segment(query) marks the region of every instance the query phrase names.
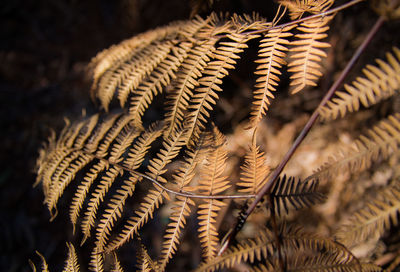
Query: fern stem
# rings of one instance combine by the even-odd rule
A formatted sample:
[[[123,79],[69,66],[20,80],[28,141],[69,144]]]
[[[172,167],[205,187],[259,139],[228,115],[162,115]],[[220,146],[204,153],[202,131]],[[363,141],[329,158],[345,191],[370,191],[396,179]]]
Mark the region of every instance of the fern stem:
[[[358,59],[363,51],[364,51],[386,19],[381,15],[371,29],[361,45],[358,48],[338,78],[333,84],[305,125],[299,135],[278,166],[273,172],[268,180],[257,194],[255,199],[248,208],[245,213],[243,213],[241,218],[238,218],[235,227],[226,240],[226,244],[222,246],[219,255],[227,248],[241,228],[248,217],[253,211],[257,205],[262,199],[264,195],[269,193],[272,187],[288,162],[307,135],[319,116],[319,109],[325,105],[328,100],[332,97],[338,88],[343,82],[347,75]]]
[[[335,13],[365,1],[366,0],[352,0],[352,1],[326,11],[295,20],[286,23],[280,24],[276,24],[270,27],[267,27],[263,29],[253,30],[254,31],[243,32],[242,34],[248,35],[252,35],[261,34],[271,30],[272,29],[284,28],[285,27],[298,24],[315,18],[327,16]],[[226,35],[217,35],[216,38],[225,38],[228,36]],[[280,18],[276,21],[279,22]]]
[[[254,198],[257,196],[253,194],[233,195],[203,195],[180,191],[176,191],[172,189],[166,187],[159,181],[155,178],[153,178],[147,175],[127,167],[121,165],[116,163],[115,163],[111,165],[113,165],[118,168],[123,169],[123,170],[131,173],[132,174],[148,180],[155,184],[163,190],[164,190],[169,193],[184,197],[192,198],[207,199],[245,199]],[[98,156],[94,156],[94,157],[107,163],[111,163],[109,161],[103,158]],[[157,186],[156,189],[158,190]]]

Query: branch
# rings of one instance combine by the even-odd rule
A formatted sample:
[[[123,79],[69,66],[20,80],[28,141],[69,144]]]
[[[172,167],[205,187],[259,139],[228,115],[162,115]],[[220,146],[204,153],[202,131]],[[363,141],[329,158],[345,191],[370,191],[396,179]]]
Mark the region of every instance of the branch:
[[[181,192],[170,189],[162,185],[158,180],[151,177],[135,170],[130,169],[127,167],[120,165],[116,163],[117,164],[112,164],[117,167],[133,174],[134,175],[141,177],[150,181],[155,184],[163,190],[164,190],[172,194],[190,198],[209,199],[245,199],[254,198],[257,196],[253,194],[243,195],[203,195],[195,194],[183,191]],[[102,158],[103,157],[93,156],[99,160],[102,160],[108,163],[110,162],[106,159]],[[156,189],[160,191],[158,187]]]
[[[272,29],[284,28],[284,27],[301,23],[308,20],[320,17],[322,17],[335,13],[345,9],[362,2],[366,0],[353,0],[349,2],[332,9],[316,14],[312,15],[292,21],[282,24],[264,28],[265,29],[260,29],[246,32],[242,32],[241,34],[248,35],[262,34]],[[225,38],[228,36],[226,35],[217,35],[214,37],[219,38]],[[279,21],[282,17],[281,15],[277,21]]]

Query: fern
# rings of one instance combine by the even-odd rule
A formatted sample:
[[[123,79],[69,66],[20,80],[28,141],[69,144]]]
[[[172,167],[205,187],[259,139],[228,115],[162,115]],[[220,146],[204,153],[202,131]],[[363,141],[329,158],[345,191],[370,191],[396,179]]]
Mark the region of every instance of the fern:
[[[336,97],[326,103],[328,104],[322,108],[321,107],[320,114],[324,120],[330,119],[334,119],[345,116],[346,113],[351,112],[358,111],[360,107],[360,103],[365,107],[369,107],[396,94],[400,88],[400,79],[399,75],[400,71],[400,50],[397,48],[393,48],[394,54],[387,53],[387,62],[380,60],[376,60],[379,66],[367,65],[363,72],[366,77],[359,77],[350,85],[345,85],[345,91],[340,92],[336,92]]]
[[[290,56],[289,67],[288,71],[293,73],[291,76],[291,81],[290,85],[293,86],[292,93],[296,93],[308,86],[316,86],[316,80],[322,75],[320,63],[322,58],[327,56],[325,52],[320,49],[330,47],[329,43],[318,41],[327,37],[326,31],[330,28],[326,25],[332,20],[333,16],[325,16],[327,17],[316,18],[311,20],[307,20],[296,28],[303,33],[301,33],[295,35],[296,40],[291,44],[295,46],[292,50],[293,54]]]
[[[384,232],[392,226],[398,225],[398,218],[400,210],[400,187],[395,185],[384,189],[378,192],[377,196],[373,201],[369,201],[362,206],[364,207],[355,212],[351,219],[344,225],[341,228],[337,233],[338,240],[347,245],[353,245],[376,235],[381,236]]]
[[[398,150],[399,143],[400,115],[398,114],[390,116],[368,131],[367,136],[361,135],[350,152],[344,153],[342,152],[332,158],[330,162],[326,163],[322,166],[313,174],[307,178],[307,180],[319,178],[322,179],[328,179],[340,171],[343,173],[346,171],[351,172],[358,172],[369,167],[374,162],[380,158],[383,159],[387,158],[392,154]]]
[[[283,28],[272,29],[265,35],[263,40],[261,40],[259,54],[260,59],[256,61],[259,65],[255,73],[260,76],[256,81],[258,82],[255,87],[257,88],[254,92],[254,98],[256,99],[253,103],[251,115],[252,113],[251,121],[254,127],[256,126],[264,114],[268,111],[268,107],[270,104],[270,99],[275,98],[272,92],[276,91],[276,87],[278,84],[281,73],[279,69],[287,63],[284,60],[286,56],[287,46],[289,44],[288,37],[293,36],[290,32],[295,25],[291,25]]]
[[[222,193],[230,187],[229,181],[226,180],[227,176],[222,176],[226,166],[227,152],[224,146],[225,144],[225,137],[214,127],[213,144],[214,148],[207,157],[207,161],[204,168],[201,170],[200,175],[201,175],[198,189],[202,194],[211,196]],[[207,260],[211,260],[216,254],[218,239],[218,233],[215,225],[216,223],[216,218],[220,209],[226,204],[220,200],[208,199],[198,205],[199,235],[200,240],[203,250],[203,255]]]
[[[251,271],[381,271],[381,267],[360,260],[349,248],[373,235],[381,236],[398,223],[400,190],[397,185],[381,189],[369,202],[360,197],[366,203],[337,234],[338,242],[311,232],[319,229],[328,237],[333,217],[346,217],[348,211],[337,204],[334,211],[321,212],[322,208],[310,210],[310,234],[295,225],[300,214],[293,211],[322,202],[326,197],[319,191],[320,181],[324,191],[337,189],[329,187],[338,173],[358,173],[387,159],[391,159],[391,165],[396,165],[400,136],[400,115],[395,111],[357,139],[352,149],[338,154],[305,179],[278,175],[290,157],[290,152],[277,167],[266,158],[278,155],[264,152],[265,141],[281,140],[268,133],[275,124],[263,121],[278,91],[288,84],[292,94],[317,85],[323,73],[323,63],[326,53],[329,24],[339,10],[359,2],[355,0],[331,10],[334,0],[280,0],[275,18],[270,22],[258,15],[212,14],[207,17],[177,22],[140,34],[98,54],[90,63],[93,81],[90,93],[106,112],[72,123],[68,122],[57,138],[54,133],[39,154],[36,184],[42,184],[46,205],[53,220],[61,203],[60,199],[70,191],[69,216],[75,233],[78,227],[82,233],[81,246],[90,249],[89,269],[93,271],[123,271],[118,252],[129,242],[137,245],[136,267],[141,271],[167,271],[179,250],[185,232],[197,236],[202,252],[202,262],[195,271],[215,271],[219,269],[235,269],[240,266]],[[360,103],[366,107],[395,95],[399,86],[399,49],[393,48],[394,54],[387,54],[387,62],[377,60],[378,66],[366,66],[363,78],[358,78],[342,92],[313,114],[310,120],[320,114],[324,120],[334,119],[349,112],[360,110]],[[245,125],[240,128],[224,126],[222,131],[233,134],[225,136],[214,122],[219,123],[220,117],[216,109],[222,95],[231,96],[224,88],[224,80],[230,76],[235,82],[237,66],[256,48],[255,89],[247,96],[252,102],[239,118]],[[158,237],[163,243],[148,252],[138,236],[146,233],[146,225],[160,213],[168,219]],[[272,213],[255,216],[243,232],[238,231],[262,197],[261,192],[270,200],[267,207]],[[230,221],[238,203],[230,200],[244,197],[247,205],[239,215],[237,227],[229,230],[224,223]],[[72,244],[68,243],[68,255],[64,271],[79,271],[77,255]],[[120,114],[110,113],[117,103],[123,108]],[[197,232],[186,227],[191,219],[197,226]],[[288,10],[291,21],[281,23]],[[147,113],[156,121],[148,126]],[[289,72],[290,80],[285,84],[285,71]],[[232,92],[233,100],[243,98]],[[289,222],[283,222],[282,215],[294,212],[284,218]],[[238,242],[231,246],[237,233]],[[228,220],[222,221],[224,210]],[[286,104],[279,112],[288,110]],[[398,178],[393,170],[393,181]],[[227,237],[220,240],[226,230]]]
[[[63,272],[79,272],[80,270],[78,262],[77,257],[74,246],[70,243],[67,243],[68,251],[68,255],[65,266]]]
[[[250,147],[250,149],[245,157],[244,165],[241,166],[242,172],[241,182],[237,183],[238,186],[243,187],[238,190],[239,192],[250,193],[256,194],[262,187],[265,183],[265,178],[270,172],[269,166],[266,162],[266,158],[264,153],[260,152],[259,148],[255,142],[255,138],[253,138],[252,144]]]
[[[303,14],[307,12],[308,13],[317,14],[321,12],[326,11],[334,2],[334,0],[278,0],[279,3],[285,6],[289,9],[290,13],[290,16],[292,20],[298,19],[303,16]]]
[[[291,208],[298,209],[312,205],[320,202],[325,198],[322,194],[317,191],[318,185],[318,181],[314,180],[300,181],[301,180],[296,181],[293,177],[286,178],[285,176],[282,178],[278,179],[271,191],[270,197],[272,201],[274,210],[278,214],[288,213]]]

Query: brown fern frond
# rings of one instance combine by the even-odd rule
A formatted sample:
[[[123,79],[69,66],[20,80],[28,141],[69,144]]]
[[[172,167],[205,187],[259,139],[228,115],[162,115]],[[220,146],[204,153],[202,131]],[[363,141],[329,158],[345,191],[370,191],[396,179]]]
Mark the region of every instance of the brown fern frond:
[[[113,256],[112,263],[111,267],[110,272],[124,272],[124,271],[123,267],[122,267],[120,262],[116,253],[114,251]]]
[[[65,265],[63,271],[64,272],[79,272],[80,270],[79,263],[78,265],[78,260],[74,246],[70,243],[67,243],[68,250],[68,254]]]
[[[145,157],[145,155],[149,149],[151,144],[160,136],[162,132],[161,125],[157,123],[155,123],[148,128],[148,129],[144,131],[141,135],[136,141],[133,147],[129,152],[127,156],[126,160],[124,160],[123,165],[129,169],[135,170],[140,167]]]
[[[51,146],[50,154],[41,160],[41,175],[45,192],[45,202],[52,213],[59,199],[70,182],[75,179],[75,175],[84,168],[89,165],[82,182],[78,185],[70,206],[70,218],[75,230],[79,214],[85,201],[88,200],[88,205],[81,225],[84,236],[83,241],[90,236],[90,231],[95,225],[95,221],[99,205],[104,202],[104,198],[117,177],[127,168],[133,170],[139,167],[143,161],[151,143],[162,133],[161,129],[162,125],[154,125],[144,132],[132,126],[130,117],[126,115],[111,115],[103,121],[98,121],[99,117],[95,115],[87,120],[67,127],[59,138],[51,143],[48,148]],[[119,217],[126,198],[133,193],[134,186],[127,181],[120,188],[120,193],[111,198],[107,211],[102,216],[101,222],[97,228],[97,236],[100,247],[104,245],[115,220]],[[97,186],[89,196],[89,191],[93,184]]]
[[[222,176],[226,166],[227,152],[225,145],[225,139],[222,133],[214,126],[213,131],[213,143],[214,149],[207,155],[205,167],[201,170],[198,191],[205,195],[216,195],[226,190],[231,186],[229,181],[226,180],[227,176]],[[198,230],[204,258],[210,260],[215,257],[218,243],[218,233],[215,225],[216,223],[216,218],[220,209],[226,204],[220,200],[212,199],[205,199],[198,206],[199,229]]]
[[[187,197],[177,196],[172,208],[172,212],[170,216],[171,223],[170,221],[165,232],[162,253],[161,251],[160,271],[164,271],[169,259],[171,259],[173,255],[177,251],[177,247],[179,243],[179,239],[181,234],[181,230],[185,227],[186,222],[186,218],[190,215],[191,211],[190,206],[195,206],[194,201]]]
[[[110,242],[106,249],[108,252],[112,251],[121,246],[132,238],[134,234],[137,234],[138,230],[148,221],[149,217],[152,218],[155,209],[158,209],[164,198],[169,199],[169,197],[165,190],[154,184],[156,190],[150,189],[140,206],[136,211],[136,215],[129,218],[122,231],[112,242]],[[167,170],[165,167],[173,158],[177,156],[179,152],[186,140],[186,131],[182,130],[175,133],[165,141],[163,143],[164,148],[160,150],[156,157],[151,160],[148,167],[149,172],[147,174],[151,177],[163,183],[167,182],[165,178],[160,175],[164,174]]]
[[[101,142],[95,150],[96,157],[105,157],[109,155],[109,151],[110,147],[114,141],[123,130],[126,129],[126,131],[132,130],[136,131],[140,131],[141,129],[131,125],[132,121],[131,117],[128,115],[121,115],[117,118],[115,118],[112,126],[111,127],[105,126],[100,126],[100,130],[94,132],[93,137],[95,140],[97,137],[102,138]],[[88,142],[89,148],[93,148],[91,140]],[[94,144],[97,141],[93,141]]]
[[[380,267],[377,265],[369,263],[363,263],[361,264],[362,272],[379,272],[384,271],[389,272],[389,270],[384,270]]]
[[[191,213],[190,207],[195,205],[192,199],[187,197],[177,196],[172,208],[173,211],[169,218],[171,222],[169,223],[165,232],[161,259],[159,262],[161,271],[164,271],[168,262],[176,251],[179,243],[180,234],[186,223],[186,217]],[[204,158],[207,147],[203,146],[207,143],[206,136],[200,138],[199,142],[194,150],[187,150],[187,156],[184,163],[173,176],[174,180],[178,187],[179,191],[188,190],[189,185],[195,176],[198,163]]]
[[[294,256],[288,256],[285,263],[287,271],[307,271],[330,272],[337,272],[348,271],[348,272],[355,271],[353,272],[363,271],[358,262],[354,261],[351,255],[342,255],[342,252],[323,252],[315,254],[310,256],[304,252],[300,254],[294,254]]]
[[[255,139],[253,136],[252,146],[251,144],[250,149],[246,155],[244,164],[241,166],[242,172],[241,181],[236,184],[241,187],[238,191],[244,193],[253,194],[257,194],[260,189],[262,188],[266,181],[266,177],[270,174],[270,168],[266,161],[266,157],[264,153],[259,150],[259,146],[256,145]]]
[[[262,29],[264,30],[269,28],[274,24],[271,22],[267,22],[267,20],[259,15],[260,14],[252,12],[252,15],[246,14],[240,15],[236,14],[236,13],[231,16],[230,20],[232,24],[237,31],[238,33],[242,33],[246,31],[260,30]]]
[[[315,268],[308,270],[308,268],[296,270],[295,266],[300,264],[298,260],[305,257],[318,259],[321,258],[319,267],[324,271],[360,271],[360,263],[351,252],[347,250],[344,246],[329,239],[319,237],[314,234],[308,234],[298,228],[283,228],[280,232],[281,248],[285,264],[288,265],[289,271],[320,271]],[[260,263],[264,263],[264,268],[260,267],[261,270],[254,269],[257,271],[279,271],[279,265],[278,261],[276,239],[274,234],[268,230],[263,230],[255,238],[244,241],[240,241],[236,246],[232,246],[221,255],[201,264],[196,271],[205,271],[210,272],[225,268],[231,268],[240,263],[247,262],[251,264]],[[333,267],[329,270],[329,261],[335,262],[338,267],[342,265],[343,270]],[[310,268],[313,263],[309,262]]]
[[[290,209],[296,209],[296,210],[316,204],[321,202],[326,198],[322,194],[317,191],[318,187],[318,180],[307,180],[305,181],[297,180],[293,177],[286,178],[286,176],[281,177],[283,178],[279,178],[272,188],[269,196],[272,200],[275,211],[278,215],[284,214],[288,214]]]
[[[221,42],[221,44],[214,53],[214,60],[208,63],[203,72],[203,76],[198,81],[199,87],[195,88],[195,92],[188,107],[189,114],[186,127],[189,133],[189,137],[192,145],[194,139],[197,139],[206,122],[210,115],[209,112],[216,103],[216,101],[219,97],[217,93],[223,91],[219,85],[222,83],[222,79],[228,74],[228,69],[233,69],[236,63],[235,59],[239,59],[238,53],[243,52],[243,49],[249,47],[245,44],[250,40],[259,37],[256,35],[251,35],[231,34],[227,37],[231,40],[228,42]]]
[[[78,187],[72,200],[70,207],[70,219],[73,225],[73,232],[75,233],[76,224],[79,216],[80,211],[88,193],[90,188],[100,173],[101,173],[109,166],[105,161],[101,160],[91,168],[84,178],[82,183],[78,185]]]
[[[92,251],[90,256],[89,269],[90,270],[94,272],[104,272],[104,258],[101,248],[97,247],[97,245],[96,244],[94,248]]]
[[[136,176],[132,176],[127,180],[125,180],[123,185],[112,195],[114,196],[109,202],[107,207],[103,213],[103,217],[101,218],[96,231],[96,236],[97,242],[99,246],[104,247],[108,239],[110,232],[113,227],[116,220],[121,217],[122,211],[125,205],[125,202],[127,198],[132,196],[135,189],[136,183],[142,179]]]
[[[351,217],[347,223],[345,223],[337,233],[338,240],[344,244],[350,246],[361,242],[371,237],[381,236],[382,234],[392,226],[396,226],[399,222],[400,206],[400,187],[397,185],[388,187],[378,192],[376,197],[372,200],[364,201],[366,202],[361,209],[355,212]]]
[[[348,172],[354,173],[362,170],[368,168],[371,164],[379,159],[385,159],[389,157],[389,155],[398,150],[400,142],[400,114],[395,114],[382,121],[367,132],[367,136],[361,135],[358,140],[356,140],[354,148],[350,152],[341,153],[330,159],[330,161],[321,166],[317,171],[305,180],[316,179],[328,179],[340,171],[341,173]]]
[[[125,159],[123,155],[133,142],[139,135],[141,131],[134,129],[131,128],[133,127],[125,127],[125,129],[120,132],[115,140],[114,144],[110,147],[108,160],[111,164],[117,164],[121,162],[121,161]]]
[[[56,209],[55,204],[65,189],[78,171],[83,167],[84,167],[85,161],[90,161],[90,156],[74,149],[81,149],[83,141],[87,139],[92,131],[98,119],[98,115],[95,115],[83,122],[80,122],[71,126],[67,123],[66,127],[59,138],[56,143],[51,144],[52,149],[48,151],[50,153],[45,160],[40,163],[45,166],[40,166],[39,169],[42,169],[40,176],[42,178],[43,188],[45,192],[45,202],[53,215],[53,209]]]
[[[133,99],[131,111],[141,113],[146,108],[153,96],[164,86],[169,85],[169,79],[174,77],[176,71],[185,57],[189,49],[211,28],[221,28],[216,26],[218,16],[213,14],[204,20],[199,17],[186,21],[179,22],[147,32],[124,42],[117,46],[103,52],[92,61],[91,66],[94,71],[93,75],[94,81],[92,87],[92,95],[98,97],[104,109],[108,110],[109,105],[116,94],[122,108],[131,93],[137,93],[138,89],[142,89],[143,95]],[[173,69],[165,69],[172,64],[176,67]],[[151,92],[146,91],[148,88]]]
[[[314,256],[315,253],[326,252],[329,254],[333,254],[338,253],[345,259],[360,264],[357,258],[353,255],[351,251],[341,244],[329,238],[321,237],[315,233],[311,233],[305,232],[302,228],[298,227],[294,227],[283,225],[280,231],[280,235],[282,236],[282,249],[285,254],[289,254],[298,252],[307,252]]]
[[[148,254],[146,247],[141,243],[140,238],[139,239],[139,244],[140,246],[137,255],[137,263],[136,267],[140,270],[137,270],[141,272],[146,272],[159,271],[158,266],[156,262],[154,262]]]
[[[49,272],[48,265],[46,261],[46,260],[42,254],[37,251],[36,250],[36,254],[41,258],[42,263],[41,268],[41,272]],[[31,265],[33,265],[34,272],[36,272],[36,268],[32,262],[31,261]]]
[[[111,167],[106,174],[100,181],[92,195],[89,201],[87,210],[86,210],[81,226],[84,237],[81,243],[82,245],[90,235],[91,228],[94,226],[98,208],[101,202],[103,201],[104,197],[115,180],[118,176],[123,174],[123,170],[116,167]],[[100,245],[100,249],[104,245]]]
[[[393,47],[393,54],[389,53],[386,54],[387,62],[380,60],[376,60],[378,66],[367,65],[363,72],[366,77],[359,77],[350,85],[345,85],[345,91],[336,92],[336,97],[332,98],[325,106],[320,109],[320,114],[323,120],[330,120],[338,118],[339,116],[344,117],[349,112],[359,111],[360,103],[365,107],[369,107],[398,93],[400,89],[400,49]]]
[[[134,95],[131,100],[131,103],[129,108],[129,112],[137,127],[141,127],[141,118],[151,102],[156,95],[162,93],[164,87],[170,84],[171,79],[176,77],[176,72],[181,65],[191,47],[189,44],[181,43],[180,46],[176,46],[171,49],[172,53],[168,55],[165,59],[158,64],[158,65],[149,76],[147,80],[138,86],[135,90]]]
[[[290,76],[291,81],[290,85],[293,87],[292,92],[293,94],[302,90],[307,86],[316,86],[316,82],[320,76],[322,76],[320,61],[328,55],[321,49],[330,47],[330,44],[326,42],[322,42],[319,40],[326,38],[329,27],[327,25],[333,17],[333,15],[317,18],[309,19],[300,24],[297,28],[301,33],[295,35],[295,40],[290,44],[294,47],[291,48],[292,55],[290,55],[289,67],[288,71],[294,74]]]
[[[278,0],[279,3],[284,6],[288,8],[290,13],[290,17],[293,21],[294,20],[301,18],[305,12],[306,13],[317,14],[327,10],[334,2],[334,0]]]
[[[49,211],[56,210],[56,203],[63,193],[65,189],[74,178],[76,173],[83,168],[86,164],[92,160],[92,157],[82,153],[78,151],[71,153],[71,156],[66,157],[56,170],[53,176],[54,182],[50,187],[48,191],[48,195],[46,197],[45,201],[48,207]]]
[[[166,103],[167,107],[167,112],[165,116],[165,124],[169,127],[165,129],[165,135],[169,135],[181,125],[191,97],[193,96],[193,89],[199,85],[198,80],[196,80],[202,76],[202,73],[213,54],[217,40],[214,38],[199,45],[193,48],[188,54],[176,76],[177,78],[172,82],[173,90],[167,98],[168,99]]]
[[[273,242],[275,239],[273,233],[266,230],[260,233],[256,238],[243,241],[239,242],[237,246],[232,246],[221,255],[202,263],[195,271],[198,272],[210,272],[225,268],[229,268],[233,267],[239,263],[248,261],[253,264],[256,261],[262,261],[263,259],[267,259],[269,255],[274,254],[274,249]]]
[[[125,81],[133,77],[142,78],[153,70],[162,59],[166,57],[172,46],[171,41],[181,27],[185,25],[185,22],[178,22],[146,32],[127,40],[100,53],[93,59],[90,65],[93,71],[93,82],[91,92],[93,98],[97,97],[100,101],[104,109],[107,110],[112,99],[115,94],[117,87],[122,85],[129,86]],[[126,92],[120,95],[120,103],[123,104]],[[143,62],[146,58],[150,61],[147,63]],[[143,66],[139,65],[142,62]]]
[[[260,42],[260,48],[258,53],[259,59],[255,62],[259,64],[255,73],[258,77],[257,79],[253,96],[255,100],[253,102],[250,120],[252,124],[251,127],[256,127],[258,123],[267,112],[270,101],[274,96],[272,92],[276,91],[276,87],[280,79],[281,72],[280,69],[284,65],[286,65],[285,59],[288,48],[285,46],[289,44],[288,37],[292,36],[291,30],[297,25],[292,25],[282,28],[275,28],[268,31]]]

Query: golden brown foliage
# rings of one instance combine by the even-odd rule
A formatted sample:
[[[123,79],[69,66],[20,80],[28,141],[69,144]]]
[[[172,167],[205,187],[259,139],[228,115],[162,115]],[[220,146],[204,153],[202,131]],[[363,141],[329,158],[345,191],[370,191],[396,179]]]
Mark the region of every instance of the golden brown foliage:
[[[223,251],[221,239],[227,228],[221,225],[228,210],[232,211],[240,201],[233,203],[230,199],[243,198],[249,204],[265,185],[272,166],[267,160],[259,134],[265,125],[263,121],[285,72],[291,73],[289,85],[292,94],[317,86],[319,78],[324,74],[323,61],[326,57],[328,24],[334,19],[335,12],[327,13],[334,0],[278,0],[288,10],[292,21],[280,23],[283,15],[279,10],[272,23],[258,16],[218,15],[214,13],[204,19],[198,16],[191,20],[177,22],[136,36],[99,53],[90,64],[93,80],[91,93],[106,112],[67,125],[58,137],[52,136],[40,152],[36,184],[42,183],[45,198],[44,202],[53,218],[57,215],[60,198],[70,189],[73,193],[69,207],[69,214],[74,230],[82,229],[81,246],[89,244],[91,251],[89,267],[92,271],[124,271],[116,253],[133,239],[137,252],[137,268],[141,271],[165,271],[179,249],[189,219],[197,223],[197,240],[202,250],[202,262],[196,271],[213,271],[240,266],[254,271],[380,271],[380,267],[371,263],[363,263],[350,249],[350,245],[360,243],[373,235],[382,235],[398,224],[400,205],[399,173],[393,174],[392,183],[376,193],[370,201],[360,196],[359,203],[368,203],[356,211],[346,211],[341,205],[336,211],[341,218],[351,214],[350,223],[346,223],[335,233],[339,242],[295,228],[296,220],[304,221],[304,214],[296,210],[307,207],[311,216],[324,218],[325,214],[318,214],[310,207],[326,199],[319,187],[322,182],[326,191],[334,187],[335,177],[343,173],[359,174],[373,165],[389,159],[396,168],[400,141],[400,114],[394,113],[383,120],[354,142],[353,148],[338,154],[305,179],[281,176],[266,195],[267,204],[258,206],[267,210],[262,217],[268,225]],[[253,40],[258,42],[256,82],[244,127],[251,135],[247,152],[241,152],[242,167],[232,166],[227,138],[212,121],[215,108],[223,91],[223,81],[246,55]],[[366,78],[357,78],[351,86],[345,85],[346,92],[340,92],[318,111],[324,120],[334,119],[349,112],[360,111],[359,102],[366,107],[398,94],[400,66],[398,48],[393,48],[394,54],[387,53],[387,62],[377,60],[378,66],[368,65],[363,71]],[[147,251],[139,236],[150,220],[159,216],[159,209],[167,214],[158,258]],[[75,247],[68,242],[68,256],[64,271],[79,271]],[[145,116],[158,106],[155,96],[161,97],[165,113],[152,119]],[[116,102],[126,110],[118,114],[109,112]],[[331,225],[319,222],[318,228],[329,234]],[[305,13],[315,14],[305,18]]]

